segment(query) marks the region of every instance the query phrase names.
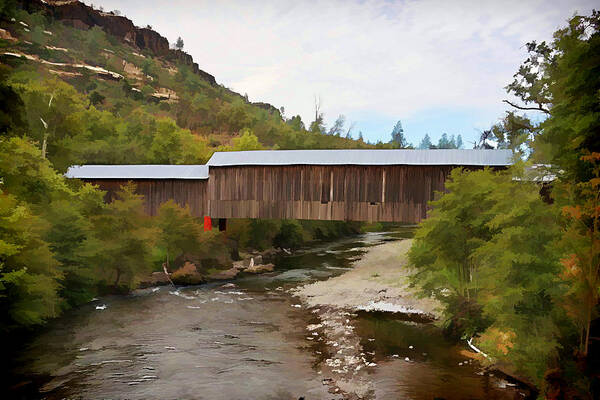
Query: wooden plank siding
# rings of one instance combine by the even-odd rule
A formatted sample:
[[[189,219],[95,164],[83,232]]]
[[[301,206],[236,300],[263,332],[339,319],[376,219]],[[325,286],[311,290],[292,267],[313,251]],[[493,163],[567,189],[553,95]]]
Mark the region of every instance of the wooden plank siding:
[[[400,165],[378,166],[336,165],[247,166],[210,167],[208,189],[208,214],[214,218],[250,218],[379,221],[415,223],[426,217],[427,202],[433,199],[435,191],[443,191],[445,179],[455,166],[414,166]]]
[[[125,184],[130,181],[136,184],[136,193],[144,196],[145,209],[148,214],[153,216],[156,215],[161,204],[171,199],[181,206],[189,206],[191,214],[195,216],[200,217],[207,215],[208,210],[207,205],[207,194],[208,184],[207,179],[84,179],[84,181],[97,185],[100,189],[106,191],[105,202],[111,202],[115,199],[117,191]]]

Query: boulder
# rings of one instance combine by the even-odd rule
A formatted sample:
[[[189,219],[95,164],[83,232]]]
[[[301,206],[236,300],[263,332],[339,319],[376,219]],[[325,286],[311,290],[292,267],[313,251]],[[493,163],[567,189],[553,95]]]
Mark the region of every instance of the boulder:
[[[245,269],[244,272],[252,273],[256,273],[271,272],[274,270],[274,264],[257,264]]]
[[[218,273],[211,274],[208,278],[211,280],[227,280],[235,278],[239,273],[240,269],[234,267],[230,268],[230,269],[217,272]]]
[[[175,284],[190,285],[204,283],[205,281],[204,277],[197,271],[196,265],[188,261],[180,268],[175,271],[171,274],[171,278]]]

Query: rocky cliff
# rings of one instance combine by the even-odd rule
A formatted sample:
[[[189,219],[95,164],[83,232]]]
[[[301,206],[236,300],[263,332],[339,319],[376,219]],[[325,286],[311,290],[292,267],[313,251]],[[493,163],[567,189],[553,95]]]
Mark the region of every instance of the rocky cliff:
[[[158,57],[163,57],[169,60],[190,66],[193,71],[211,84],[216,85],[215,77],[200,69],[198,64],[194,62],[192,56],[180,50],[170,49],[168,40],[155,31],[148,27],[142,28],[135,26],[132,21],[123,16],[116,15],[111,12],[105,12],[97,10],[77,0],[27,0],[22,3],[23,8],[30,12],[40,11],[66,24],[79,29],[89,29],[94,26],[99,26],[108,33],[141,50],[148,50]]]

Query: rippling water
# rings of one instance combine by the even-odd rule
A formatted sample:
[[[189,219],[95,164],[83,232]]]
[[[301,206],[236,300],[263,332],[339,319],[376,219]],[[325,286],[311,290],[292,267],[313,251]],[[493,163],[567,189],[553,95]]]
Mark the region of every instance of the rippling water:
[[[324,366],[334,350],[322,333],[308,331],[306,326],[320,322],[287,293],[287,289],[300,284],[344,273],[365,248],[399,236],[381,233],[364,235],[304,250],[278,260],[273,273],[242,278],[232,282],[181,288],[164,287],[141,290],[127,296],[112,296],[99,299],[52,322],[24,348],[15,364],[9,397],[58,399],[67,398],[104,399],[297,399],[339,399],[343,397],[329,381],[330,373]],[[523,398],[526,393],[506,380],[483,372],[482,368],[460,355],[462,346],[446,341],[435,326],[396,319],[390,316],[362,313],[343,317],[352,329],[351,339],[364,355],[366,365],[364,375],[374,389],[369,396],[381,399],[446,399]]]

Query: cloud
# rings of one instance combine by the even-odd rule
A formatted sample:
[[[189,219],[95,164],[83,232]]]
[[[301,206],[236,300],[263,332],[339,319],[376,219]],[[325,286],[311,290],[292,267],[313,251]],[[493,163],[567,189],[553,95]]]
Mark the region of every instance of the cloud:
[[[345,114],[351,122],[365,115],[378,115],[383,120],[410,119],[430,109],[459,110],[472,109],[474,124],[481,119],[477,114],[504,109],[500,100],[505,97],[503,87],[508,83],[525,55],[524,44],[532,39],[546,39],[577,10],[587,14],[592,7],[592,1],[582,0],[546,1],[542,0],[466,1],[409,0],[400,2],[377,0],[349,1],[189,1],[177,0],[152,4],[147,1],[132,0],[122,4],[114,0],[99,1],[107,9],[118,8],[138,25],[151,24],[172,42],[180,35],[185,41],[185,48],[203,69],[216,76],[219,82],[243,94],[247,93],[252,101],[267,101],[278,107],[284,106],[288,115],[300,114],[306,122],[313,116],[313,96],[320,95],[327,121],[332,122],[338,114]]]

